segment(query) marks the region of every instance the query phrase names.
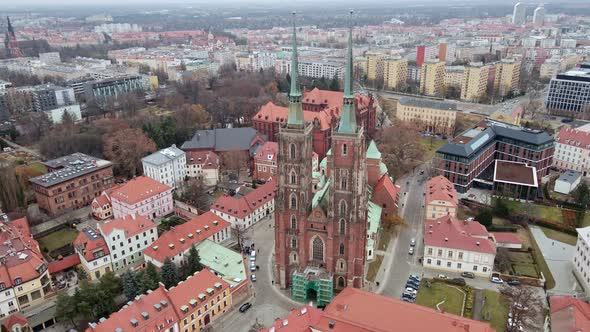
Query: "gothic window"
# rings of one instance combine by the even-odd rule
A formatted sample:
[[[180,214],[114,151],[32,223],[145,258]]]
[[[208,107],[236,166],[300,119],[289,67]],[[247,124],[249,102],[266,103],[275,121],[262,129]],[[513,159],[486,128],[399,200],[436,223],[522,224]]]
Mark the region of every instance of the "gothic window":
[[[324,255],[323,251],[324,249],[324,244],[322,239],[318,236],[317,236],[313,239],[312,246],[312,259],[318,261],[323,261]]]
[[[347,210],[347,205],[345,201],[344,200],[340,200],[339,205],[339,215],[342,216],[346,216]]]
[[[339,222],[339,233],[341,234],[345,234],[346,226],[345,220],[343,219],[342,218]]]
[[[297,207],[297,198],[295,193],[292,193],[290,197],[290,208],[292,209],[296,209]]]
[[[295,159],[296,157],[296,149],[295,144],[290,144],[289,150],[290,158],[291,159]]]
[[[291,170],[290,175],[290,184],[296,184],[296,172],[293,170]]]
[[[338,288],[344,288],[345,286],[345,281],[343,277],[339,277],[338,280]]]
[[[291,219],[290,220],[291,224],[291,228],[294,229],[296,229],[297,228],[296,221],[297,223],[295,215],[291,215]]]
[[[291,240],[291,247],[293,248],[297,248],[297,239],[296,237],[292,237]]]
[[[345,251],[345,249],[344,244],[340,244],[339,250],[339,254],[342,255],[344,255]]]
[[[342,155],[345,156],[346,156],[348,151],[347,150],[347,144],[343,144],[342,147]]]

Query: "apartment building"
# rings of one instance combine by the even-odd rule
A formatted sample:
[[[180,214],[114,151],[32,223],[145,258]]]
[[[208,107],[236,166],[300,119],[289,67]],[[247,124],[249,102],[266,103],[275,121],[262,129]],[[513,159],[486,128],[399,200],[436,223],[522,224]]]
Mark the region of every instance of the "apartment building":
[[[131,214],[144,216],[152,220],[159,217],[164,216],[173,212],[173,207],[172,188],[153,179],[145,176],[139,176],[124,183],[114,189],[109,195],[112,207],[112,213],[114,218],[120,218]]]
[[[578,228],[576,229],[578,233],[575,251],[573,259],[573,272],[577,280],[581,283],[583,288],[585,291],[586,296],[590,296],[590,227],[586,227],[582,228]]]
[[[547,109],[553,113],[577,117],[581,117],[590,110],[590,64],[587,63],[578,68],[557,75],[551,80],[545,104]]]
[[[155,223],[141,215],[131,214],[126,216],[110,220],[102,224],[97,224],[98,230],[102,235],[109,251],[114,273],[121,273],[130,268],[134,268],[144,264],[143,250],[151,245],[158,237],[157,226]]]
[[[367,79],[370,81],[379,81],[383,80],[384,76],[384,62],[386,55],[378,53],[366,53],[367,63]]]
[[[148,247],[143,250],[145,261],[153,263],[157,267],[161,267],[166,259],[170,258],[176,265],[181,266],[186,263],[186,256],[191,247],[198,244],[207,239],[216,243],[223,243],[231,238],[231,223],[209,211],[201,215],[195,217],[185,223],[172,228],[157,239]]]
[[[480,62],[478,63],[470,63],[465,69],[465,71],[461,85],[461,100],[476,102],[480,101],[486,95],[489,72],[489,67]]]
[[[169,186],[173,188],[181,188],[187,175],[187,165],[185,152],[179,149],[174,144],[168,148],[165,148],[143,158],[142,161],[144,175],[149,177],[161,183]]]
[[[209,186],[216,186],[220,179],[220,158],[214,151],[186,151],[187,166],[186,175],[190,178],[196,178],[202,181],[203,184]]]
[[[56,216],[82,207],[90,204],[94,198],[99,196],[101,192],[112,187],[114,183],[113,172],[113,164],[108,161],[93,157],[80,153],[75,153],[70,155],[47,161],[43,163],[48,169],[49,173],[29,179],[35,192],[35,197],[40,209],[46,212],[51,216]]]
[[[11,113],[36,112],[44,112],[61,107],[75,104],[76,101],[73,88],[54,86],[56,85],[39,85],[37,86],[33,86],[13,88],[7,89],[5,97],[8,108]]]
[[[299,74],[306,77],[331,79],[337,77],[335,78],[344,79],[344,62],[331,60],[303,60],[299,60],[298,67]]]
[[[487,119],[481,122],[457,136],[450,142],[441,147],[436,153],[433,161],[435,172],[439,175],[443,175],[453,183],[458,192],[463,193],[469,189],[479,176],[491,177],[495,159],[502,160],[520,162],[536,168],[536,175],[539,180],[549,173],[549,169],[553,162],[553,156],[555,148],[553,137],[543,131],[532,130]]]
[[[555,138],[555,150],[553,162],[553,166],[562,170],[570,170],[580,172],[585,176],[587,176],[590,169],[590,131],[587,131],[586,126],[576,129],[571,128],[568,126],[563,126]]]
[[[274,178],[266,183],[243,196],[234,196],[224,195],[219,197],[211,206],[210,211],[231,223],[233,227],[247,228],[264,218],[271,215],[275,209],[275,192],[277,183]]]
[[[232,293],[228,284],[206,268],[187,278],[174,287],[167,290],[161,282],[159,287],[140,296],[118,311],[112,314],[106,319],[102,319],[97,323],[90,323],[85,332],[139,331],[161,331],[174,332],[201,331],[232,308]]]
[[[28,225],[26,217],[9,222],[4,220],[0,221],[0,259],[2,263],[0,267],[0,319],[31,306],[37,305],[45,301],[45,297],[53,292],[51,285],[50,275],[38,244],[32,237]]]
[[[400,57],[392,57],[384,60],[384,88],[392,90],[399,90],[405,86],[407,81],[408,67],[408,63],[407,59]]]
[[[420,92],[425,95],[434,96],[444,96],[445,90],[445,63],[440,61],[434,60],[428,60],[423,63],[421,70],[420,85]]]
[[[426,268],[457,273],[467,272],[471,272],[478,276],[485,277],[489,277],[493,270],[494,263],[496,252],[496,244],[490,239],[490,235],[487,231],[485,227],[476,221],[461,221],[451,216],[445,216],[437,219],[425,221],[424,230],[424,251],[423,266]]]
[[[427,132],[436,133],[444,135],[452,135],[454,130],[456,119],[457,110],[455,104],[437,100],[412,98],[410,97],[403,97],[398,99],[397,103],[396,116],[398,120],[409,122],[415,124],[420,131]]]
[[[446,216],[456,217],[459,203],[458,195],[453,183],[443,176],[439,175],[431,179],[426,183],[425,202],[426,220],[434,220]]]
[[[446,66],[445,69],[445,87],[453,86],[458,88],[460,89],[462,85],[464,79],[465,71],[465,66]]]
[[[504,59],[497,63],[496,64],[495,74],[494,89],[495,93],[501,97],[504,97],[519,90],[521,62],[512,58]]]
[[[278,142],[265,142],[258,150],[254,156],[254,163],[252,175],[253,181],[259,181],[257,180],[265,181],[277,175],[278,159]]]
[[[102,235],[97,231],[89,227],[85,227],[77,236],[73,243],[74,250],[78,254],[82,268],[84,269],[90,280],[96,280],[105,274],[113,270],[110,253],[109,249]]]
[[[86,100],[95,100],[100,103],[105,102],[108,98],[127,93],[132,93],[147,90],[150,85],[148,77],[140,75],[123,75],[104,79],[90,81],[83,83],[83,92]]]

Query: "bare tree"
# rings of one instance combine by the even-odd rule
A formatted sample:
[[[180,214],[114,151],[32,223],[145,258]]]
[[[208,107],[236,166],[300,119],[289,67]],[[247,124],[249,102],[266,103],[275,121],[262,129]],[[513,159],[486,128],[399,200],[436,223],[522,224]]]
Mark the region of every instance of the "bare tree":
[[[248,166],[249,161],[246,152],[242,151],[230,151],[222,154],[222,163],[225,169],[235,172],[239,180],[240,170]]]
[[[541,317],[544,309],[543,301],[536,291],[535,287],[522,286],[516,287],[508,286],[504,286],[499,290],[506,298],[510,306],[509,309],[509,323],[506,330],[508,332],[517,332],[523,330],[535,330],[538,328],[535,323],[539,321],[539,317]]]
[[[194,206],[203,211],[208,210],[209,205],[209,201],[203,185],[201,180],[196,178],[188,180],[185,184],[183,189],[183,193],[181,199],[185,202]]]
[[[385,128],[378,133],[377,140],[379,148],[383,155],[384,162],[397,178],[417,165],[422,159],[424,155],[422,147],[419,142],[419,133],[415,126],[409,123],[397,121],[393,126]]]
[[[250,238],[246,227],[237,223],[231,228],[231,233],[232,235],[236,240],[241,251],[242,250],[243,250],[245,244]]]

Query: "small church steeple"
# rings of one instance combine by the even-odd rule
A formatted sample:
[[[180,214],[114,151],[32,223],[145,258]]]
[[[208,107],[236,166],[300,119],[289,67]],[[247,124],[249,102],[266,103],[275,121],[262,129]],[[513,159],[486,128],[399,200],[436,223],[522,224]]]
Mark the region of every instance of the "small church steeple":
[[[355,133],[357,129],[353,90],[352,85],[353,58],[352,53],[352,28],[353,30],[352,21],[353,10],[350,10],[350,20],[347,55],[345,73],[343,104],[342,112],[338,129],[338,133]]]
[[[292,44],[292,48],[291,71],[290,76],[291,80],[290,84],[289,105],[289,111],[287,123],[287,126],[293,128],[301,128],[304,126],[303,113],[301,101],[302,95],[299,87],[298,76],[298,54],[297,50],[296,27],[296,13],[293,11],[293,21]]]

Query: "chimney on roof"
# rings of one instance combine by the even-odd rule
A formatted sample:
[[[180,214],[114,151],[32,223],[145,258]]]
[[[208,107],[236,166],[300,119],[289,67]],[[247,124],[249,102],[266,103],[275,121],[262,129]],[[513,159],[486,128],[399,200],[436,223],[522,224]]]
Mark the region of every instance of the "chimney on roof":
[[[333,329],[335,325],[335,321],[334,320],[330,320],[329,323],[329,329]]]
[[[133,220],[137,219],[136,218],[135,213],[134,213],[130,215]]]
[[[444,241],[445,239],[445,242],[448,242],[448,237],[445,237]]]
[[[478,242],[477,240],[476,245],[479,246],[480,244],[479,240]]]

